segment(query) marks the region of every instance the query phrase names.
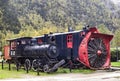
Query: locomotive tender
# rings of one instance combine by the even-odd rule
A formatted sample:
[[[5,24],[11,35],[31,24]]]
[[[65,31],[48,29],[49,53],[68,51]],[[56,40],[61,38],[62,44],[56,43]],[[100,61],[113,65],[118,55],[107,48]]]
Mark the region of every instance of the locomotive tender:
[[[80,67],[81,64],[90,68],[91,69],[103,69],[110,68],[110,41],[112,40],[113,36],[114,35],[110,35],[99,33],[99,32],[96,27],[91,27],[93,28],[83,28],[83,30],[78,31],[74,31],[62,33],[54,33],[46,34],[42,36],[34,37],[25,37],[8,40],[9,41],[9,45],[4,47],[5,51],[4,52],[5,59],[12,60],[18,64],[19,65],[25,65],[25,69],[26,67],[30,68],[28,69],[32,68],[35,70],[39,67],[42,71],[47,72],[51,72],[56,71],[58,67],[64,64],[70,63],[74,67]]]

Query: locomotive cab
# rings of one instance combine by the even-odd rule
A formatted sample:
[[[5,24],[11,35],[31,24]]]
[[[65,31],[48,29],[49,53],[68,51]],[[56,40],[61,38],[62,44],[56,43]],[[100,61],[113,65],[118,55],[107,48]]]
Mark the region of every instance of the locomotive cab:
[[[25,46],[30,43],[30,41],[32,37],[23,37],[19,38],[7,40],[9,43],[9,45],[3,50],[8,51],[10,52],[6,52],[5,55],[6,56],[10,56],[8,57],[12,58],[16,57],[15,58],[17,57],[21,57],[24,46]],[[5,56],[5,58],[6,58],[6,57]]]

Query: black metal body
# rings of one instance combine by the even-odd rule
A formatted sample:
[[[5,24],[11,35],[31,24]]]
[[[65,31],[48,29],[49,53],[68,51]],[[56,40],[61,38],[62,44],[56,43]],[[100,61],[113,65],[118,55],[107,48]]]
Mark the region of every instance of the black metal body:
[[[107,57],[109,62],[109,57],[110,55],[109,50],[109,46],[108,40],[111,40],[113,36],[103,34],[99,34],[98,30],[95,28],[91,28],[89,29],[85,28],[82,30],[78,31],[74,31],[62,33],[46,34],[42,36],[31,38],[33,37],[25,37],[9,40],[7,41],[10,41],[10,53],[11,59],[13,59],[17,62],[21,62],[19,63],[22,64],[26,64],[27,70],[32,66],[34,69],[35,70],[41,69],[45,72],[54,71],[50,69],[52,69],[57,66],[61,66],[64,62],[68,63],[70,68],[75,65],[75,68],[77,64],[77,68],[78,67],[84,64],[86,66],[92,68],[98,68],[104,66],[105,63],[107,63],[106,67],[107,65],[109,68],[109,64],[110,63],[106,62]],[[108,54],[107,55],[107,51],[105,50],[108,50]],[[61,61],[64,59],[66,61]],[[109,37],[110,38],[105,38],[105,37]],[[53,70],[55,71],[57,68]],[[101,38],[99,37],[100,35],[101,37]]]
[[[65,66],[68,62],[68,67],[70,67],[71,62],[73,63],[72,66],[73,67],[77,65],[79,66],[77,67],[82,66],[84,65],[80,63],[77,59],[79,58],[78,54],[79,46],[85,35],[88,31],[83,29],[81,32],[81,30],[79,31],[74,31],[63,33],[59,33],[44,35],[46,36],[35,37],[36,40],[40,40],[45,43],[48,43],[56,45],[59,52],[59,56],[57,58],[59,61],[63,59],[66,61]],[[70,46],[69,44],[70,41]],[[70,39],[69,37],[70,35]]]
[[[18,68],[19,66],[17,65],[25,65],[26,70],[30,69],[32,67],[36,70],[38,66],[35,65],[39,65],[39,68],[43,70],[46,65],[49,67],[47,68],[52,68],[55,64],[59,62],[57,59],[57,57],[59,54],[58,50],[55,44],[47,43],[48,42],[44,43],[43,42],[39,44],[36,39],[28,37],[23,37],[25,38],[20,38],[9,40],[10,42],[10,54],[11,60],[15,62]],[[52,70],[47,70],[50,71],[54,71]],[[45,70],[46,72],[46,69]]]
[[[55,45],[47,44],[42,44],[40,45],[26,45],[22,54],[24,54],[21,56],[28,57],[37,57],[35,56],[40,57],[41,57],[45,56],[51,58],[56,58],[58,55],[57,47]]]
[[[78,57],[78,52],[79,46],[81,42],[85,35],[81,35],[82,32],[86,33],[89,31],[84,30],[82,31],[75,31],[64,33],[50,34],[47,36],[47,40],[46,38],[43,37],[45,36],[35,37],[36,40],[41,40],[43,42],[47,42],[53,44],[55,44],[57,47],[59,51],[59,56],[57,57],[59,60],[64,59],[68,59],[72,58],[72,60],[76,60]],[[68,41],[68,36],[71,35],[72,36],[71,40],[72,38],[71,44],[72,42],[72,47],[68,47],[67,43]],[[52,41],[52,38],[54,38],[54,41]]]

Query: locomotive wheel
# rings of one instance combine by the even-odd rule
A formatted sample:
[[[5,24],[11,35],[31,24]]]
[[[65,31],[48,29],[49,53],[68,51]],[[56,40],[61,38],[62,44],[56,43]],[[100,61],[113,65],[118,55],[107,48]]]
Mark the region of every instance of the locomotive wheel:
[[[107,56],[107,51],[104,43],[102,39],[98,38],[91,38],[89,42],[88,43],[88,57],[89,63],[92,68],[99,68],[103,66],[105,64]]]
[[[47,64],[43,66],[43,71],[47,73],[49,72],[49,64],[48,66]]]
[[[24,67],[26,71],[28,67],[28,70],[32,69],[31,68],[31,63],[29,59],[26,59],[25,62]]]
[[[33,59],[32,65],[32,69],[35,71],[37,71],[38,65],[38,63],[36,59],[34,61]]]

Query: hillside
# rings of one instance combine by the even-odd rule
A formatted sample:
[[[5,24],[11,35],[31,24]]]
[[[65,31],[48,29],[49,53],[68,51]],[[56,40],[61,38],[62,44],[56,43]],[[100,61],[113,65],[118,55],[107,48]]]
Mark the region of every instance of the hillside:
[[[120,13],[120,9],[119,11],[118,8],[111,0],[0,0],[0,31],[0,39],[6,38],[5,36],[9,31],[13,36],[14,32],[15,34],[19,34],[19,36],[21,36],[25,34],[23,34],[21,35],[21,31],[23,33],[24,31],[29,30],[34,30],[39,33],[39,31],[42,35],[43,33],[50,32],[52,29],[52,32],[56,32],[65,31],[68,27],[72,27],[76,30],[85,25],[95,26],[100,27],[102,26],[108,29],[104,32],[108,31],[112,31],[113,33],[119,28],[120,24],[120,17],[118,14]],[[41,33],[40,29],[45,31],[43,32]],[[49,27],[49,31],[47,30]],[[10,38],[10,36],[7,37]],[[34,34],[29,34],[32,35]],[[38,35],[37,33],[36,35]]]
[[[116,22],[112,21],[114,20],[114,15],[111,10],[112,10],[115,8],[113,3],[109,1],[99,0],[2,0],[0,3],[4,3],[1,8],[4,10],[3,13],[5,18],[3,19],[6,21],[3,21],[5,24],[12,25],[12,27],[11,29],[8,25],[8,28],[4,27],[2,27],[8,29],[6,30],[11,30],[15,32],[17,30],[19,31],[21,27],[26,27],[26,25],[30,25],[34,28],[36,29],[41,27],[41,23],[48,21],[50,21],[58,27],[64,27],[73,26],[73,27],[80,23],[88,24],[92,26],[94,26],[98,25],[103,24],[110,29],[116,29],[117,26],[112,25]],[[15,21],[12,21],[13,20]]]

